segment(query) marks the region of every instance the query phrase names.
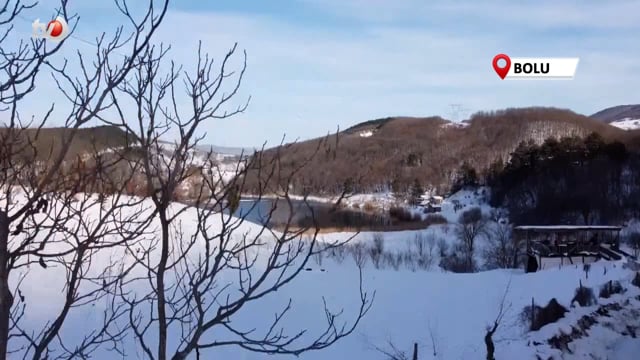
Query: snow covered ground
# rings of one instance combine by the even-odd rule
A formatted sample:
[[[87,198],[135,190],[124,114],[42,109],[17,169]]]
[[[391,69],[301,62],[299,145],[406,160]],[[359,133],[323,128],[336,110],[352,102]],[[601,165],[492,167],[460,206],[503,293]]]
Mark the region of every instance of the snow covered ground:
[[[489,215],[493,209],[487,204],[486,200],[487,188],[480,188],[476,190],[462,190],[443,200],[440,213],[448,222],[453,223],[457,221],[461,213],[473,207],[479,207],[485,215]],[[356,207],[360,209],[365,209],[370,208],[374,209],[387,210],[393,206],[400,204],[410,210],[416,215],[420,215],[424,218],[429,215],[423,212],[423,208],[400,203],[396,198],[392,192],[382,192],[378,193],[352,194],[341,201],[348,207]],[[316,198],[312,200],[325,202],[334,201],[338,199]]]
[[[610,125],[617,127],[624,130],[633,130],[640,129],[640,119],[625,118],[625,119],[620,120],[610,123]]]
[[[435,267],[428,271],[377,269],[367,262],[364,268],[364,290],[375,295],[373,306],[353,334],[325,350],[301,354],[300,358],[309,360],[340,359],[387,359],[377,348],[389,350],[389,344],[409,352],[414,342],[419,344],[420,359],[483,359],[485,354],[484,335],[486,327],[496,318],[504,293],[507,311],[495,337],[497,359],[546,359],[552,356],[556,359],[635,359],[640,349],[640,339],[621,335],[630,332],[629,328],[639,328],[640,290],[630,283],[635,272],[624,267],[624,261],[593,263],[587,277],[581,266],[570,266],[526,274],[521,270],[496,270],[470,274],[456,274],[444,272]],[[247,329],[256,328],[264,332],[274,315],[292,300],[292,309],[284,323],[291,333],[306,329],[303,340],[319,334],[325,324],[324,299],[332,310],[345,309],[343,321],[350,322],[358,304],[358,270],[351,256],[341,261],[328,257],[320,262],[310,262],[300,276],[283,288],[257,302],[248,305],[230,319],[234,325]],[[29,300],[26,322],[31,330],[38,330],[59,308],[65,279],[63,270],[55,266],[45,269],[33,265],[22,285],[25,298]],[[552,297],[571,310],[559,323],[547,325],[538,331],[528,332],[520,316],[522,309],[531,303],[532,297],[538,305],[545,305]],[[587,331],[587,335],[570,343],[571,354],[552,348],[548,343],[549,339],[564,332],[570,332],[580,318],[597,311],[598,305],[620,303],[622,309],[610,312],[610,317],[603,316]],[[571,300],[580,281],[585,286],[593,287],[597,297],[599,287],[610,280],[620,281],[627,291],[607,299],[598,299],[600,304],[584,308],[570,308]],[[64,335],[74,337],[86,331],[102,315],[98,310],[78,310],[65,326]],[[204,358],[245,359],[294,359],[290,357],[251,353],[236,347],[222,347],[204,353]],[[444,203],[443,215],[453,221],[464,207],[476,205],[479,198],[463,192]],[[404,249],[419,231],[385,233],[385,249]],[[193,234],[197,227],[196,209],[188,208],[180,217],[185,240]],[[103,270],[111,256],[119,256],[115,252],[96,258],[90,271],[98,273]],[[449,242],[454,240],[447,224],[423,231],[436,232]],[[360,233],[352,240],[370,247],[376,234]],[[322,234],[320,239],[326,242],[351,237],[354,233]],[[258,233],[257,225],[245,222],[238,230],[238,234]],[[124,209],[130,215],[144,212],[152,204],[146,201],[139,206]],[[99,207],[84,209],[83,218],[96,218]],[[97,359],[111,359],[114,354],[100,353]],[[232,283],[238,279],[223,274],[221,279]],[[213,229],[221,227],[213,220],[209,225]],[[185,205],[175,204],[172,211],[182,209]],[[209,336],[229,336],[222,331]],[[195,248],[192,256],[196,257],[199,250]]]

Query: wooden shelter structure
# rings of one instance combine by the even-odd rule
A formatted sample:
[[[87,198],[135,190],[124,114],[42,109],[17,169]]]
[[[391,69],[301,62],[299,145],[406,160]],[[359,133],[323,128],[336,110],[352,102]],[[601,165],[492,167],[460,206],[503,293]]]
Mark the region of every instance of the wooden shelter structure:
[[[543,268],[547,259],[559,259],[561,266],[566,261],[573,265],[575,260],[586,264],[600,259],[619,260],[625,255],[619,252],[620,234],[622,227],[618,226],[590,225],[549,225],[543,226],[531,225],[514,226],[514,235],[517,241],[526,240],[527,253],[528,257],[527,271],[532,272]]]

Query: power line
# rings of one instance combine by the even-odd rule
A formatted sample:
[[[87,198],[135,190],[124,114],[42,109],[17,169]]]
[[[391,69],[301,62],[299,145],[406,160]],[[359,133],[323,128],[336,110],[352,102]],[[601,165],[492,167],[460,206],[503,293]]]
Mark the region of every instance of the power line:
[[[457,122],[458,120],[458,116],[462,108],[462,104],[450,104],[451,110],[450,116],[452,121]]]
[[[464,104],[450,104],[451,110],[450,114],[451,118],[452,121],[457,122],[464,119],[460,119],[460,114],[464,117],[468,116],[470,109],[462,105]]]

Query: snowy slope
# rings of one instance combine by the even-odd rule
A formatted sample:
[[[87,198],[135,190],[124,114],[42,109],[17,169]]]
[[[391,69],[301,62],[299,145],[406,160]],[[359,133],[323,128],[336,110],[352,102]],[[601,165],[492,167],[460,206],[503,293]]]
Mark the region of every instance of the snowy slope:
[[[610,123],[611,125],[619,128],[625,130],[633,130],[640,129],[640,119],[638,119],[626,118],[621,120],[615,121]]]
[[[218,153],[205,150],[201,148],[196,148],[189,151],[187,154],[186,164],[194,166],[201,167],[205,170],[211,170],[214,177],[219,177],[224,183],[228,182],[234,178],[242,168],[242,164],[238,159],[238,155]],[[158,160],[160,164],[168,164],[169,166],[159,166],[162,167],[169,167],[175,161],[174,156],[177,144],[160,140],[158,144],[160,149],[158,155]]]
[[[302,354],[299,358],[310,360],[339,359],[385,359],[375,347],[385,347],[389,341],[402,349],[410,349],[412,343],[418,341],[422,359],[480,359],[484,357],[483,335],[486,327],[497,315],[500,301],[507,287],[506,303],[509,309],[496,336],[496,358],[501,359],[535,359],[538,354],[545,359],[552,355],[559,359],[560,352],[545,344],[547,340],[562,331],[569,331],[571,326],[580,316],[595,311],[597,307],[573,309],[560,324],[553,324],[531,333],[526,332],[519,318],[520,311],[534,299],[541,306],[554,297],[567,308],[579,281],[586,286],[598,287],[610,280],[620,280],[629,291],[600,303],[629,301],[628,309],[617,314],[619,320],[632,319],[633,308],[640,309],[640,305],[633,298],[640,294],[640,290],[629,284],[634,272],[623,268],[623,262],[600,262],[592,265],[588,279],[580,266],[524,274],[521,270],[500,270],[470,274],[455,274],[438,271],[379,270],[366,263],[364,271],[364,288],[371,294],[376,292],[373,307],[352,335],[325,350]],[[342,321],[353,321],[350,317],[358,303],[358,272],[352,257],[340,263],[327,257],[322,264],[308,263],[309,271],[304,271],[298,278],[277,292],[247,306],[229,320],[238,327],[262,329],[293,298],[292,309],[284,323],[292,334],[302,329],[309,331],[302,339],[317,335],[324,325],[323,296],[333,310],[344,308],[346,316]],[[55,265],[45,269],[35,266],[30,269],[23,287],[24,296],[30,300],[27,320],[27,330],[38,330],[60,305],[60,292],[64,285],[64,271]],[[621,329],[611,328],[604,321],[590,332],[588,337],[578,340],[572,346],[580,351],[565,359],[583,359],[582,354],[598,353],[601,359],[633,359],[627,355],[639,350],[638,339],[620,335]],[[63,332],[68,336],[85,332],[102,314],[98,311],[75,312]],[[204,353],[204,358],[255,359],[293,359],[252,353],[233,347],[223,347]],[[187,240],[197,229],[196,209],[189,208],[179,217]],[[401,247],[416,234],[407,231],[387,235],[386,243],[390,248]],[[108,260],[124,256],[115,251],[96,258],[90,271],[96,273],[104,272]],[[126,216],[147,212],[152,203],[145,201],[140,205],[124,209]],[[238,234],[256,233],[260,230],[255,224],[245,223],[238,230]],[[100,207],[84,209],[83,217],[91,219],[97,216]],[[371,244],[371,233],[358,235],[355,241]],[[236,276],[221,275],[221,283],[238,281]],[[349,234],[325,235],[322,240],[329,241]],[[111,359],[113,354],[104,353],[97,354],[97,359]],[[219,229],[222,225],[213,219],[209,225],[213,229]],[[431,334],[436,345],[436,356],[432,356]],[[183,209],[183,205],[175,204],[171,211]],[[190,256],[197,257],[200,248],[195,248]],[[229,336],[219,331],[216,336]]]

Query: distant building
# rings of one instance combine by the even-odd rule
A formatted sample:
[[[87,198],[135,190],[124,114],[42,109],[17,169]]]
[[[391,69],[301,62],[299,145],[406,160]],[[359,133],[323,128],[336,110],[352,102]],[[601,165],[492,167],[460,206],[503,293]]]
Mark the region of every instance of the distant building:
[[[514,227],[515,242],[526,241],[528,260],[526,268],[527,273],[556,266],[572,265],[578,262],[586,264],[602,259],[607,260],[619,260],[623,257],[630,255],[619,249],[621,226],[585,225],[548,225],[544,226],[530,225],[523,225]]]
[[[430,213],[436,213],[441,212],[442,204],[444,199],[442,196],[423,194],[421,198],[419,205],[424,208]]]

